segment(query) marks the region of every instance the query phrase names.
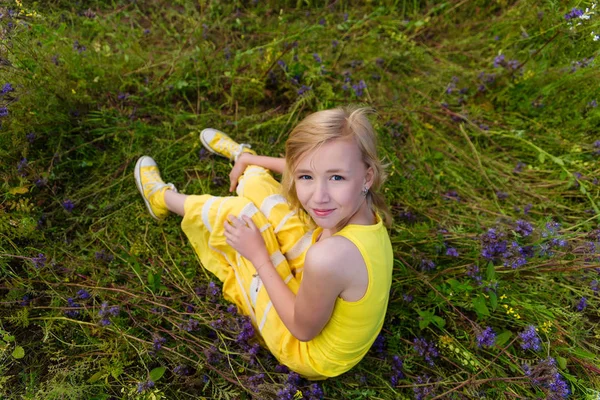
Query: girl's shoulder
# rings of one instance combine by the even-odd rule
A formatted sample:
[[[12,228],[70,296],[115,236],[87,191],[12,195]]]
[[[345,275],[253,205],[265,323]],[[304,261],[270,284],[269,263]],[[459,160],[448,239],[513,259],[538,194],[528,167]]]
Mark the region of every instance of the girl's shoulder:
[[[306,256],[308,261],[316,262],[320,264],[331,266],[336,266],[350,262],[361,260],[362,262],[362,256],[357,246],[350,240],[343,236],[338,236],[334,235],[320,240],[312,245],[309,249]]]

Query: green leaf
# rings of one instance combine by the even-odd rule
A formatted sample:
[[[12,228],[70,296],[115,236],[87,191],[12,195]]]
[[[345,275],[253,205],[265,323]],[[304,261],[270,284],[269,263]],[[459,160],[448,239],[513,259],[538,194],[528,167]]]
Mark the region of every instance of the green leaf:
[[[25,351],[23,347],[21,346],[16,346],[13,352],[12,351],[12,356],[16,359],[20,359],[24,357],[25,355]]]
[[[490,303],[492,310],[493,311],[495,311],[497,309],[498,301],[497,296],[494,292],[490,291],[489,296]]]
[[[543,153],[539,153],[538,155],[538,159],[541,164],[544,164],[545,160],[545,154]]]
[[[481,318],[485,316],[489,316],[490,314],[489,310],[486,305],[485,298],[481,295],[477,296],[479,297],[474,298],[472,302],[476,312],[477,313],[479,318]]]
[[[90,383],[94,383],[100,379],[105,374],[101,371],[99,371],[97,372],[89,378],[87,382]]]
[[[505,345],[510,339],[512,335],[512,332],[510,331],[504,331],[496,336],[496,343],[495,341],[496,346],[501,347]]]
[[[567,360],[564,357],[558,356],[556,358],[557,363],[561,370],[562,369],[566,369],[567,364]]]
[[[162,366],[163,367],[158,367],[153,369],[150,373],[150,379],[155,382],[159,380],[164,374],[166,370],[166,367]]]
[[[432,319],[434,324],[441,329],[443,329],[445,325],[445,320],[442,318],[438,316],[433,316]]]
[[[580,192],[585,195],[587,192],[587,191],[584,185],[581,184],[580,187]]]
[[[148,271],[147,279],[148,283],[148,285],[152,288],[154,288],[154,285],[155,281],[153,273],[150,271]]]
[[[486,279],[490,281],[495,279],[496,278],[496,274],[495,269],[493,262],[489,262],[487,266],[486,275]]]

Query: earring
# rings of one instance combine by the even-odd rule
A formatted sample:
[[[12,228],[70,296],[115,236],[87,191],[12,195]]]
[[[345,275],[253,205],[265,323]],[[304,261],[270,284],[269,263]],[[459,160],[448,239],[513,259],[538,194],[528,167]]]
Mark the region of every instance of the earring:
[[[369,190],[366,186],[362,188],[361,194],[364,196],[366,196]]]

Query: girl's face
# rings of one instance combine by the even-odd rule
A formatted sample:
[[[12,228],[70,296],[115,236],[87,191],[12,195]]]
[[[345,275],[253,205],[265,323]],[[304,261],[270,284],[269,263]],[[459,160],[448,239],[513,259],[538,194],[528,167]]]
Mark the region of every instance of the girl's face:
[[[367,167],[362,160],[362,156],[359,148],[353,140],[337,139],[326,143],[319,148],[303,156],[299,161],[294,172],[294,177],[297,196],[302,206],[311,216],[317,225],[334,234],[338,225],[341,221],[348,220],[348,224],[372,220],[372,215],[362,191],[364,187],[370,188],[373,176],[372,169]]]

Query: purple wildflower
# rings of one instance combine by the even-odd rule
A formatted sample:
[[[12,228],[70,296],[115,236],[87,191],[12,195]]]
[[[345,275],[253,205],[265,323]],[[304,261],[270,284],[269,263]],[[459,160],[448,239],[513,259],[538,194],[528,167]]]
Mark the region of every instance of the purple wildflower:
[[[449,199],[454,200],[460,202],[461,199],[459,195],[456,190],[450,190],[443,195],[445,199]]]
[[[25,294],[22,298],[21,302],[19,304],[23,307],[28,306],[30,303],[32,299],[32,296],[28,294]]]
[[[402,295],[402,299],[407,303],[409,303],[413,301],[414,297],[411,295],[406,293]]]
[[[124,94],[124,92],[120,92],[117,97],[118,100],[126,100],[129,96],[130,98],[130,94],[125,92]]]
[[[196,319],[190,318],[187,322],[179,324],[179,327],[183,330],[187,332],[192,332],[199,329],[199,323]]]
[[[144,392],[145,390],[153,388],[155,385],[155,383],[151,380],[150,379],[146,381],[138,383],[137,392],[140,393]]]
[[[522,220],[518,220],[517,219],[516,224],[515,232],[524,237],[528,236],[532,233],[534,229],[530,223],[526,221]]]
[[[76,318],[80,315],[79,311],[70,309],[70,310],[65,311],[65,315],[70,318]],[[70,297],[67,299],[68,307],[73,308],[82,308],[80,307],[82,306],[75,302],[73,298]]]
[[[413,348],[420,356],[424,357],[425,361],[431,366],[435,365],[433,359],[438,357],[439,354],[433,342],[429,342],[423,338],[415,338],[413,341]]]
[[[47,261],[47,260],[46,256],[42,253],[39,253],[37,257],[32,258],[31,260],[33,263],[35,268],[39,268],[44,267]]]
[[[479,334],[476,336],[478,347],[483,347],[481,346],[490,347],[494,346],[496,339],[496,335],[492,328],[488,326],[488,327]]]
[[[28,160],[24,157],[22,157],[20,161],[19,161],[17,165],[17,169],[21,176],[25,176],[26,174],[26,172],[25,171],[28,166]]]
[[[75,206],[73,202],[69,199],[66,199],[62,204],[63,208],[68,212],[72,212]]]
[[[90,293],[85,290],[86,289],[82,289],[77,292],[77,296],[78,298],[83,300],[87,299],[91,297]]]
[[[423,258],[420,263],[420,267],[422,271],[427,272],[434,270],[435,268],[436,267],[434,262],[428,259],[424,258]]]
[[[28,143],[33,143],[36,137],[35,133],[31,132],[26,135],[26,139],[30,142]]]
[[[75,41],[73,45],[73,49],[77,51],[80,54],[85,51],[86,51],[86,47],[83,45],[82,45],[77,41]]]
[[[368,88],[367,87],[366,82],[365,84],[364,80],[360,80],[358,84],[352,85],[352,88],[354,92],[357,97],[362,97],[364,93],[364,89]]]
[[[221,291],[221,289],[212,281],[208,284],[208,288],[207,293],[211,301],[217,301],[220,295]]]
[[[303,95],[307,92],[312,90],[312,87],[304,85],[302,85],[300,89],[297,90],[297,94],[302,96]]]
[[[153,349],[154,351],[158,351],[161,350],[162,346],[166,343],[166,339],[162,337],[157,334],[156,334],[154,335],[153,336]]]
[[[324,26],[326,25],[326,21],[324,17],[321,17],[319,20],[319,25]]]
[[[404,378],[403,369],[403,362],[398,355],[394,355],[392,358],[392,374],[390,378],[391,385],[395,387],[398,383],[399,379],[400,379]]]
[[[277,63],[284,71],[287,71],[287,67],[286,63],[282,60],[278,60]]]
[[[595,99],[591,101],[588,104],[588,106],[592,108],[596,108],[598,105],[597,100]]]
[[[478,265],[473,265],[469,267],[468,267],[466,271],[466,275],[473,279],[478,285],[482,285],[483,278],[482,277],[480,273],[480,270]]]
[[[0,118],[5,117],[7,117],[9,114],[8,108],[6,107],[0,107]]]
[[[509,194],[505,192],[499,191],[497,191],[496,194],[497,198],[502,201],[507,199],[509,196]]]
[[[304,398],[306,398],[309,400],[319,400],[323,398],[324,394],[319,384],[315,383],[313,383],[303,394]]]
[[[340,43],[336,40],[333,40],[331,43],[333,48],[336,49],[339,44]]]
[[[451,247],[449,247],[448,249],[447,247],[446,254],[448,256],[455,257],[459,257],[459,253],[458,252],[455,248]]]
[[[184,365],[178,365],[173,369],[173,373],[180,376],[187,376],[191,374],[190,368],[188,366]]]
[[[432,378],[426,374],[421,376],[417,376],[415,384],[413,386],[413,391],[415,395],[415,400],[424,400],[428,398],[434,394],[435,389],[435,385],[428,385]]]
[[[580,312],[584,310],[587,306],[587,298],[582,296],[579,302],[576,307],[576,310]]]
[[[313,57],[316,62],[318,63],[322,63],[322,60],[318,53],[313,53]]]
[[[371,349],[375,352],[378,357],[382,358],[382,359],[386,357],[386,345],[385,343],[386,339],[384,335],[380,333],[376,338],[372,345]]]
[[[7,93],[15,91],[14,90],[14,89],[10,83],[6,83],[2,88],[0,91],[0,95],[3,95]]]
[[[565,14],[564,17],[566,21],[570,21],[572,19],[581,17],[584,13],[584,12],[582,9],[578,8],[574,7],[576,8],[572,8],[571,11]]]
[[[505,65],[505,57],[502,53],[494,58],[493,67],[496,68],[500,67]]]
[[[248,378],[248,382],[251,389],[256,393],[258,393],[259,389],[258,388],[264,381],[264,373],[260,373],[260,374],[255,375]]]
[[[254,328],[249,319],[245,319],[244,323],[243,323],[241,332],[239,333],[237,337],[236,342],[241,343],[246,343],[255,335],[255,331]]]
[[[530,349],[537,351],[541,351],[541,342],[539,336],[537,335],[535,326],[529,325],[523,332],[519,333],[519,337],[520,337],[522,341],[521,348],[525,350]]]
[[[530,377],[532,385],[542,387],[548,391],[546,399],[557,400],[562,398],[566,398],[571,394],[570,389],[567,383],[559,372],[554,358],[549,357],[540,361],[534,368],[526,364],[521,365],[525,375],[525,376]]]

